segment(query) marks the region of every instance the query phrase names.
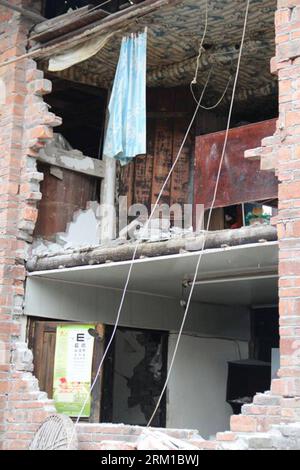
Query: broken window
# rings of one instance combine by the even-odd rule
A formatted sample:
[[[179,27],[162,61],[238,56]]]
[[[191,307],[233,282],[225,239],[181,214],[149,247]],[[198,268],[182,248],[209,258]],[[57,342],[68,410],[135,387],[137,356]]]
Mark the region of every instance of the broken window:
[[[146,426],[154,410],[165,380],[167,371],[167,359],[168,337],[167,333],[158,331],[118,328],[113,347],[104,372],[104,397],[102,405],[103,420],[108,422],[140,425]],[[165,428],[166,422],[166,402],[164,398],[151,425]]]

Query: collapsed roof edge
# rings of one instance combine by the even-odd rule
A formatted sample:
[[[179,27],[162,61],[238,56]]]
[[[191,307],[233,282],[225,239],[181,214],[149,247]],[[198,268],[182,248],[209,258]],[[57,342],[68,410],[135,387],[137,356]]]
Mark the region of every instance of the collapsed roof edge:
[[[172,239],[167,241],[151,242],[143,242],[139,244],[136,255],[136,259],[146,257],[151,258],[159,256],[166,256],[178,254],[185,252],[193,252],[200,251],[203,245],[203,240],[205,237],[205,250],[246,245],[258,243],[277,242],[277,232],[276,228],[269,225],[257,225],[234,230],[224,230],[212,232],[202,232],[199,234],[188,237],[183,237]],[[136,244],[127,242],[116,246],[115,244],[82,249],[74,250],[61,254],[45,254],[29,258],[26,265],[28,272],[32,272],[75,267],[80,266],[105,264],[111,262],[129,261],[132,260]]]

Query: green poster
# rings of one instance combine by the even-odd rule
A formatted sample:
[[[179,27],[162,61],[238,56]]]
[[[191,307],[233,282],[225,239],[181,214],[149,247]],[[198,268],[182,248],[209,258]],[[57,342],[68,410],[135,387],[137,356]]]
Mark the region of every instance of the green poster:
[[[66,325],[57,327],[55,356],[54,371],[53,396],[57,412],[73,417],[77,417],[81,411],[86,400],[82,417],[90,417],[91,399],[89,393],[91,382],[92,365],[93,353],[94,339],[88,332],[88,328],[94,328],[94,325]]]

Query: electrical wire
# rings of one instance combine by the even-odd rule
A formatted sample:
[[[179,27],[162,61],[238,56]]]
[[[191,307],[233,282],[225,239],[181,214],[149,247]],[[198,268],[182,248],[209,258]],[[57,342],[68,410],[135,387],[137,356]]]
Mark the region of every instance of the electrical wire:
[[[142,236],[135,244],[134,252],[130,264],[126,280],[118,310],[117,315],[112,334],[104,352],[99,365],[94,379],[75,423],[74,432],[75,434],[75,428],[81,418],[84,409],[97,382],[104,362],[108,353],[117,331],[126,295],[138,249],[142,239]],[[161,198],[175,168],[181,156],[181,154],[197,115],[211,76],[212,70],[210,70],[200,98],[192,118],[186,132],[181,145],[170,170],[164,182],[148,219],[142,230],[145,231],[148,229],[150,221],[151,221],[155,213]],[[74,434],[73,435],[69,442],[71,444]]]
[[[115,336],[119,323],[120,318],[132,272],[138,249],[141,239],[136,242],[132,259],[129,268],[124,288],[119,306],[113,331],[107,346],[104,352],[97,370],[95,377],[75,423],[74,434],[76,427],[80,420],[84,409],[97,382],[104,362]],[[213,200],[208,219],[207,226],[207,231],[209,227],[213,208],[217,193],[219,179],[226,149],[235,93],[236,89],[239,72],[242,53],[246,30],[250,0],[247,0],[247,6],[242,39],[237,67],[228,119],[226,134],[223,148]],[[181,155],[182,151],[199,110],[212,73],[211,69],[192,118],[177,155],[167,176],[162,186],[149,218],[147,221],[143,230],[147,230],[150,222],[158,206],[160,200],[176,165]],[[195,273],[187,304],[171,362],[166,380],[155,409],[147,425],[149,427],[158,409],[168,383],[175,359],[188,312],[200,265],[206,241],[206,237],[204,237],[201,252],[199,256]],[[205,29],[201,42],[203,42],[203,38],[206,31]],[[71,444],[72,439],[69,440]]]
[[[74,428],[74,433],[82,415],[83,411],[98,380],[104,362],[112,344],[119,324],[120,318],[132,272],[137,253],[138,248],[142,238],[140,238],[135,245],[133,256],[131,260],[118,310],[116,319],[112,333],[102,357],[92,384],[76,420]],[[209,73],[196,108],[181,145],[170,170],[162,186],[150,215],[143,229],[145,231],[146,231],[158,206],[160,200],[176,165],[181,155],[182,151],[190,132],[196,118],[199,110],[212,73],[212,68]],[[207,1],[207,10],[205,26],[200,45],[203,44],[207,29],[208,9],[208,0]],[[202,50],[202,45],[199,49],[199,62]],[[163,391],[158,403],[160,403],[164,390]],[[157,409],[156,409],[148,425],[149,425]],[[69,442],[72,442],[73,435]],[[197,77],[197,70],[195,75]]]
[[[206,231],[204,234],[203,241],[193,278],[193,280],[187,302],[183,318],[169,368],[165,383],[153,413],[147,425],[148,428],[151,424],[159,407],[168,384],[175,360],[188,313],[196,282],[206,242],[207,233],[209,229],[213,210],[216,199],[219,186],[219,182],[227,145],[230,126],[235,96],[239,74],[243,48],[246,34],[249,10],[251,0],[247,0],[241,44],[239,51],[238,61],[237,66],[233,88],[231,101],[229,111],[226,130],[224,142],[220,161],[217,176],[212,202],[209,212],[207,223]]]
[[[136,243],[131,261],[129,267],[124,288],[119,306],[117,315],[113,331],[102,357],[95,376],[93,383],[77,418],[75,423],[75,427],[79,422],[85,407],[96,384],[106,357],[116,334],[124,302],[131,276],[131,275],[140,242],[141,244],[142,236]],[[156,201],[151,211],[150,216],[146,222],[145,226],[143,227],[143,231],[147,231],[149,224],[153,217],[158,206],[160,200],[175,168],[180,157],[184,146],[186,142],[197,115],[212,73],[212,67],[208,74],[208,76],[195,110],[175,159],[157,197]],[[207,31],[208,15],[208,0],[206,0],[206,17],[204,31],[200,42],[199,55],[199,62],[201,54],[203,42]],[[71,438],[70,442],[72,442]]]
[[[203,105],[200,105],[201,108],[205,110],[212,110],[218,107],[223,100],[228,90],[230,83],[232,79],[232,75],[230,75],[227,84],[223,93],[219,100],[218,99],[217,103],[211,106],[207,107]],[[190,87],[191,93],[196,103],[198,103],[198,100],[195,95],[193,88],[193,82],[191,82]]]
[[[197,82],[200,65],[200,60],[202,55],[203,49],[203,45],[206,35],[208,27],[208,0],[206,0],[205,22],[204,31],[200,42],[198,54],[196,61],[196,65],[195,74],[193,79],[190,84],[190,87],[191,93],[196,103],[198,103],[198,101],[196,97],[193,89],[193,85],[197,85]],[[206,107],[202,105],[200,105],[201,108],[207,110],[211,110],[216,108],[223,100],[226,94],[230,84],[232,76],[230,75],[229,79],[224,92],[223,93],[221,97],[216,104],[210,107]]]
[[[197,84],[197,81],[200,64],[200,60],[202,55],[203,49],[203,44],[206,36],[208,25],[208,0],[206,0],[206,4],[205,21],[204,30],[200,43],[199,48],[196,65],[195,74],[191,84],[192,87],[192,84]]]

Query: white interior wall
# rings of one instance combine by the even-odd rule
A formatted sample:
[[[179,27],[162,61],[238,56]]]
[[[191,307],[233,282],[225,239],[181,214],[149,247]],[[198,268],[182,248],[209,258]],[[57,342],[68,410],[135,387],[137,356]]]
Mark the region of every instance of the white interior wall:
[[[87,322],[101,322],[105,324],[114,325],[122,293],[118,290],[76,285],[31,277],[27,279],[25,302],[25,315],[58,320],[65,320]],[[126,297],[120,320],[120,326],[135,328],[153,329],[169,331],[178,331],[183,317],[183,310],[178,299],[169,298],[129,292]],[[208,335],[231,337],[246,341],[250,340],[250,322],[249,309],[245,307],[192,303],[184,331],[195,332]]]
[[[197,429],[203,438],[208,438],[220,431],[228,430],[232,408],[226,401],[227,369],[227,362],[239,359],[236,342],[217,339],[206,339],[187,335],[183,335],[181,339],[178,352],[170,378],[167,397],[167,428],[182,428]],[[177,335],[171,334],[169,338],[169,363],[174,350]],[[240,349],[242,358],[248,358],[248,342],[239,342]]]
[[[226,402],[227,361],[239,359],[235,342],[222,339],[204,338],[189,336],[190,333],[214,337],[234,338],[239,340],[243,358],[248,358],[248,343],[250,335],[250,320],[249,311],[246,307],[213,305],[192,303],[189,315],[176,359],[168,388],[167,407],[167,426],[179,428],[196,428],[204,437],[229,428],[229,418],[232,413],[231,408]],[[107,324],[114,324],[121,295],[121,291],[56,282],[43,279],[29,278],[27,282],[25,306],[25,311],[27,315],[56,319],[86,322],[101,322]],[[119,324],[125,327],[162,330],[178,332],[182,319],[183,311],[178,299],[165,298],[128,292]],[[169,343],[169,361],[177,338],[171,333]]]

